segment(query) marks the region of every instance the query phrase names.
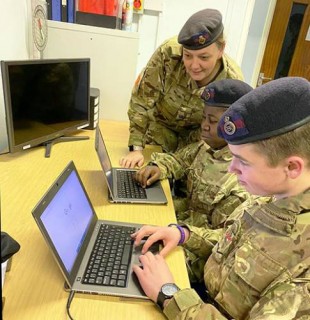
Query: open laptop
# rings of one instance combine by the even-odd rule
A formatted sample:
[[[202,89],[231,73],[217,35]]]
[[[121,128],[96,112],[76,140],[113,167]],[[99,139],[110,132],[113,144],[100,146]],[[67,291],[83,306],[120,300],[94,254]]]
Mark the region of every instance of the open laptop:
[[[98,220],[94,210],[73,162],[71,161],[38,203],[32,212],[34,218],[54,257],[64,276],[68,287],[75,292],[113,295],[126,297],[147,299],[132,269],[132,264],[139,264],[138,258],[141,253],[141,246],[135,248],[129,235],[142,226],[137,224]],[[150,251],[159,252],[159,245],[157,244]]]
[[[146,188],[143,188],[137,184],[133,178],[133,176],[137,170],[133,169],[119,168],[113,168],[99,127],[97,127],[96,131],[95,148],[105,175],[109,191],[109,201],[115,203],[132,203],[155,204],[167,204],[167,199],[161,185],[160,180]]]

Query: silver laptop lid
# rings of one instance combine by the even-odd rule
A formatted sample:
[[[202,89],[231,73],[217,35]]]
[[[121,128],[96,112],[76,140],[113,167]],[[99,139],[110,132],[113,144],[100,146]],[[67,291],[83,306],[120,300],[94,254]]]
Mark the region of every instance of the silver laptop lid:
[[[73,162],[71,161],[49,189],[41,199],[32,212],[35,219],[65,278],[69,285],[72,285],[86,250],[88,243],[98,219],[96,215],[80,179]]]
[[[100,163],[107,178],[107,182],[109,190],[111,195],[113,195],[113,187],[112,166],[111,161],[110,159],[100,130],[98,126],[96,130],[95,146],[99,159]]]

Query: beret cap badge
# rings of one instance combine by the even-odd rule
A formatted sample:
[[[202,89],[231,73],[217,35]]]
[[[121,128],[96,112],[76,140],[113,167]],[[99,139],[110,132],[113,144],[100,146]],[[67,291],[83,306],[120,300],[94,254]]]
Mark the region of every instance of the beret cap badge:
[[[224,119],[224,122],[223,129],[226,134],[230,136],[234,134],[236,132],[236,128],[235,124],[231,121],[230,122],[230,117],[226,116]]]
[[[212,93],[211,89],[206,88],[201,95],[201,98],[206,102],[211,99]]]
[[[205,35],[200,35],[198,39],[198,42],[201,44],[205,44],[206,40],[207,42],[207,37],[203,36]]]
[[[218,135],[223,138],[229,143],[233,140],[250,135],[242,116],[239,112],[233,110],[232,112],[230,107],[220,119],[218,127]],[[234,105],[233,103],[232,106]]]
[[[190,45],[194,47],[202,46],[205,45],[210,38],[211,37],[209,33],[207,32],[203,32],[205,33],[196,34],[191,37],[188,41],[188,45]]]

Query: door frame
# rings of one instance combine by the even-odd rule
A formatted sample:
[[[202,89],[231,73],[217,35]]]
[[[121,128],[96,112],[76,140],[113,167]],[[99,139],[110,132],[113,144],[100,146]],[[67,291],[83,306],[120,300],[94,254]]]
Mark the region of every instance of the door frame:
[[[266,9],[266,14],[263,16],[255,7],[260,5],[260,0],[256,0],[251,22],[250,28],[247,41],[249,47],[255,46],[256,50],[256,56],[252,62],[249,60],[254,58],[252,57],[247,57],[246,54],[247,54],[246,49],[242,61],[241,66],[245,69],[252,69],[250,70],[245,70],[245,81],[251,85],[254,89],[256,87],[258,78],[264,55],[265,50],[267,43],[268,37],[272,22],[277,0],[270,0]],[[254,38],[257,34],[256,25],[262,25],[262,19],[263,21],[262,33],[258,37],[258,41]],[[250,34],[251,30],[251,25],[254,30],[255,35],[253,36]]]

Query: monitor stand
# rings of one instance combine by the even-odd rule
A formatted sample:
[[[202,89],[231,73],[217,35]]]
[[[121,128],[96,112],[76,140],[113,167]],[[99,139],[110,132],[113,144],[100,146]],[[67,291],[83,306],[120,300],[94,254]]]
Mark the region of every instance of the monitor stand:
[[[52,145],[59,142],[77,141],[80,140],[87,140],[90,138],[87,136],[81,136],[75,137],[67,136],[63,136],[46,142],[42,144],[45,146],[46,150],[45,151],[45,157],[48,158],[50,157]]]

